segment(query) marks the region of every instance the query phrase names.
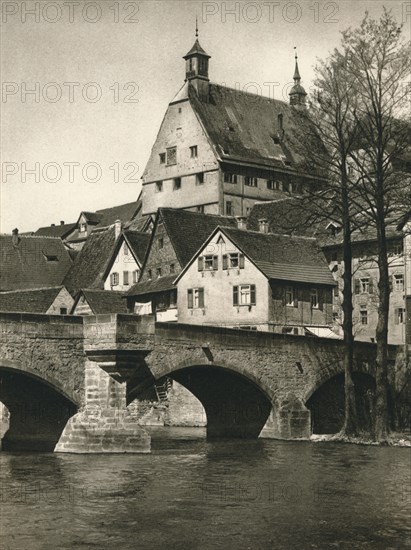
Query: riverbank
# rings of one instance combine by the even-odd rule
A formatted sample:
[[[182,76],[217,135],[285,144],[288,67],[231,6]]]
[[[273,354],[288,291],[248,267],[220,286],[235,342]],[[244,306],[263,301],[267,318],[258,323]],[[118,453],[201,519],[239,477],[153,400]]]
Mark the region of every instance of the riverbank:
[[[310,439],[312,442],[337,442],[361,445],[387,446],[400,447],[411,447],[411,434],[407,433],[392,432],[387,441],[377,442],[365,437],[349,437],[338,434],[313,434]]]

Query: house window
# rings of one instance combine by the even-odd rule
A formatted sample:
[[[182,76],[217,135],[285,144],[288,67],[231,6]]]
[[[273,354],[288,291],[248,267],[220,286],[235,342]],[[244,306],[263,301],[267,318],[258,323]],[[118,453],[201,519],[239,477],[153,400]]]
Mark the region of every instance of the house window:
[[[134,272],[133,270],[133,284],[136,284],[138,281],[139,274],[139,270],[135,270]]]
[[[218,270],[218,256],[214,255],[207,255],[203,256],[198,257],[198,271],[213,271]]]
[[[256,285],[239,285],[233,287],[233,306],[248,305],[256,305]]]
[[[198,150],[197,145],[190,147],[190,154],[191,158],[196,158],[198,155]]]
[[[196,207],[196,212],[200,213],[204,213],[204,205],[200,205]]]
[[[224,172],[224,182],[236,184],[237,182],[237,176],[236,174]]]
[[[400,324],[404,324],[405,320],[405,308],[401,307],[399,308],[395,308],[394,315],[395,315],[394,320],[396,325]]]
[[[231,216],[233,215],[233,211],[232,202],[230,201],[226,201],[226,214],[227,216]]]
[[[162,269],[160,268],[156,268],[156,274],[157,278],[160,278],[162,275]]]
[[[403,247],[402,243],[398,243],[400,244],[395,244],[393,248],[393,254],[397,256],[401,256],[403,253]]]
[[[197,174],[196,175],[196,185],[200,185],[204,184],[204,173],[202,172]]]
[[[177,163],[177,147],[167,148],[167,165],[173,165]]]
[[[267,185],[267,189],[272,190],[276,189],[275,188],[275,184],[274,180],[268,180],[266,181]]]
[[[194,288],[192,289],[188,289],[187,294],[187,301],[188,307],[189,309],[193,309],[204,308],[204,288]]]
[[[119,274],[115,272],[110,275],[110,282],[111,286],[117,286],[119,283]]]
[[[128,286],[129,284],[129,273],[128,271],[124,271],[123,274],[123,285]]]
[[[164,240],[162,237],[158,239],[158,248],[161,249],[164,247]]]
[[[243,269],[244,267],[244,255],[239,253],[229,253],[231,254],[227,254],[223,255],[223,270],[229,269],[232,268]]]
[[[360,310],[360,323],[363,325],[368,325],[368,312],[366,308],[362,307]]]
[[[148,279],[152,279],[152,270],[150,269],[148,269],[147,272]]]
[[[45,256],[47,262],[58,262],[58,256],[56,255],[47,254],[43,255]]]
[[[244,182],[246,186],[257,187],[258,183],[258,179],[256,177],[252,177],[246,176],[244,180]]]
[[[159,157],[160,164],[165,164],[166,160],[166,153],[161,153],[160,152]]]
[[[155,191],[158,192],[162,192],[163,190],[163,182],[161,181],[159,181],[155,183]]]
[[[67,308],[60,308],[60,314],[63,315],[67,315]]]
[[[311,308],[316,309],[319,307],[318,293],[318,289],[311,289],[310,292],[310,300]]]
[[[397,274],[393,276],[394,284],[394,290],[397,291],[403,291],[404,289],[404,275],[402,274]]]
[[[177,307],[177,290],[172,290],[169,295],[169,305],[172,309],[173,308]]]
[[[361,278],[360,281],[360,292],[363,293],[369,293],[370,291],[370,279],[368,278]]]
[[[171,264],[170,265],[170,274],[175,274],[175,264],[173,263]]]
[[[125,242],[123,247],[123,251],[124,255],[129,255],[129,248],[126,242]]]
[[[246,207],[246,216],[248,217],[251,213],[252,208],[250,207]]]
[[[86,223],[82,223],[81,222],[79,231],[82,232],[86,232],[87,230],[87,225]]]
[[[176,177],[178,178],[174,178],[173,183],[173,191],[181,189],[181,177]]]
[[[294,307],[298,307],[298,302],[296,289],[294,287],[288,286],[287,286],[285,290],[285,302],[286,306]]]

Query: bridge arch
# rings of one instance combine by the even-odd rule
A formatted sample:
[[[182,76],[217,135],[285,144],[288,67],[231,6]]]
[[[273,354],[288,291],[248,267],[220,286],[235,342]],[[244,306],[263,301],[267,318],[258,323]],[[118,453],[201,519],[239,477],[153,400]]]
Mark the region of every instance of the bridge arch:
[[[167,376],[179,383],[189,391],[201,402],[207,417],[207,438],[257,438],[264,426],[270,414],[272,407],[272,395],[270,387],[266,384],[264,379],[259,379],[241,365],[237,366],[226,362],[210,363],[200,359],[192,359],[174,363],[172,368],[163,367],[155,372],[154,379],[158,380]]]
[[[311,411],[311,418],[312,432],[316,434],[326,434],[337,433],[342,429],[344,421],[345,389],[345,377],[344,372],[339,372],[318,383],[310,392],[305,402],[306,406]],[[371,420],[372,416],[373,396],[375,391],[375,379],[369,372],[362,370],[357,370],[353,372],[353,378],[356,400],[359,429],[369,432],[372,424]]]
[[[39,376],[38,372],[20,362],[0,359],[0,400],[10,412],[9,427],[2,440],[1,445],[3,450],[16,451],[53,451],[56,444],[69,418],[79,409],[79,398],[73,393],[68,392],[52,375]]]

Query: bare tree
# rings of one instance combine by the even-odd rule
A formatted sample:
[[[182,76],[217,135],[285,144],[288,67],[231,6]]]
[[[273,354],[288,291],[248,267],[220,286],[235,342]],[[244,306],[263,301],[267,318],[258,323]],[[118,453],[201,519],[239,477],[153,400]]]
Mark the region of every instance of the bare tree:
[[[363,219],[375,228],[378,250],[379,291],[378,320],[376,331],[377,350],[376,363],[376,391],[374,413],[374,436],[376,440],[385,440],[389,433],[388,388],[388,331],[390,290],[386,230],[388,224],[400,219],[410,207],[411,194],[408,175],[402,171],[401,158],[409,144],[409,107],[407,79],[410,75],[411,63],[410,43],[402,41],[402,31],[389,11],[385,9],[379,21],[371,19],[367,13],[358,29],[349,29],[343,33],[343,55],[349,80],[353,83],[356,97],[356,105],[352,112],[357,128],[357,141],[348,154],[354,164],[359,183],[357,188],[360,195],[357,199],[363,208]]]

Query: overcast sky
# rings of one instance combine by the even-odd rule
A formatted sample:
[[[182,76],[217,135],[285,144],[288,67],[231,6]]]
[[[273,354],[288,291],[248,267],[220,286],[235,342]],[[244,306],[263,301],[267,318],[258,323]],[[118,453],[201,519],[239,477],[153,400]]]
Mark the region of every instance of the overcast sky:
[[[136,200],[141,187],[140,179],[167,106],[184,81],[184,62],[182,57],[191,47],[195,38],[195,16],[199,19],[200,43],[211,57],[210,76],[212,81],[282,99],[294,71],[294,46],[298,48],[299,63],[303,84],[308,91],[311,85],[316,58],[323,58],[340,42],[340,30],[359,24],[366,9],[378,18],[384,4],[392,9],[399,22],[404,21],[409,32],[411,17],[410,1],[333,1],[213,2],[181,1],[117,2],[109,0],[94,2],[19,2],[2,0],[3,17],[1,38],[2,92],[1,142],[2,149],[1,232],[9,232],[15,227],[25,232],[60,221],[75,222],[83,209],[91,211]],[[36,13],[24,13],[24,5]]]

